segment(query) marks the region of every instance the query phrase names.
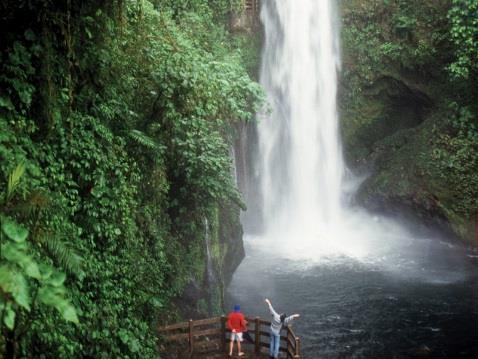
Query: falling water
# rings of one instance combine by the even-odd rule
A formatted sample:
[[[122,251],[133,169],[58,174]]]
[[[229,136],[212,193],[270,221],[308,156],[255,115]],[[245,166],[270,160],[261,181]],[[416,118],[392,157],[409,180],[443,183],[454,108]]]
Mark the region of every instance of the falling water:
[[[206,270],[208,285],[212,285],[214,283],[215,279],[212,261],[212,258],[210,248],[209,222],[208,221],[207,217],[204,217],[204,222],[205,232],[204,236],[206,251]]]
[[[374,256],[378,259],[377,247],[381,250],[391,249],[393,243],[403,246],[411,239],[405,229],[394,221],[380,217],[372,217],[363,210],[351,207],[344,200],[348,191],[359,183],[346,169],[343,158],[340,138],[336,100],[338,76],[340,68],[339,31],[334,0],[269,0],[262,3],[261,17],[265,31],[265,41],[262,59],[261,82],[267,94],[271,110],[260,116],[257,130],[256,179],[260,188],[256,196],[246,195],[247,202],[252,211],[245,221],[263,221],[259,244],[291,258],[301,258],[316,259],[320,257],[337,254],[358,257],[367,256],[372,248],[375,252]],[[260,215],[253,212],[258,199],[262,200],[259,206]],[[245,222],[246,229],[254,227]]]
[[[261,82],[266,91],[272,111],[261,118],[258,128],[259,140],[259,162],[266,236],[285,239],[293,237],[305,244],[317,243],[330,236],[340,225],[342,215],[341,192],[344,170],[338,127],[338,117],[336,108],[337,74],[340,64],[338,40],[332,1],[300,0],[264,1],[261,16],[265,29],[265,44],[261,74]]]

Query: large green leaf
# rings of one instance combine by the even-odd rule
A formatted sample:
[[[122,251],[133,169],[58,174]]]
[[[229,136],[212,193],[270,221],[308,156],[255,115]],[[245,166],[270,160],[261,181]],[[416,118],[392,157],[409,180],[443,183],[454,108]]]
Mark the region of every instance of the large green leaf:
[[[5,293],[11,293],[12,291],[14,279],[14,272],[9,266],[3,265],[4,266],[0,266],[0,286]]]
[[[59,272],[60,271],[55,271],[48,280],[47,283],[55,287],[59,287],[59,286],[63,285],[64,281],[65,281],[66,277],[65,273]]]
[[[14,110],[14,107],[10,99],[11,98],[5,97],[0,96],[0,107],[6,108],[6,109],[10,110]]]
[[[46,287],[42,287],[39,289],[37,297],[39,301],[48,306],[54,306],[62,300],[63,299],[59,296],[52,290],[53,288],[49,286],[44,286]]]
[[[63,305],[59,308],[58,309],[64,319],[71,322],[75,323],[79,323],[79,322],[75,308],[70,304],[68,303]]]
[[[41,277],[39,269],[37,264],[25,251],[25,246],[21,243],[8,242],[2,245],[2,252],[5,259],[20,266],[24,270],[26,275],[39,280]]]
[[[40,280],[41,279],[41,275],[39,271],[38,266],[35,261],[31,261],[27,263],[24,269],[27,276]]]
[[[15,300],[18,304],[28,310],[30,310],[30,297],[28,285],[26,280],[22,274],[20,273],[16,273],[15,280],[15,289],[12,293]]]
[[[11,330],[13,330],[14,326],[15,316],[15,312],[12,308],[10,303],[7,304],[7,307],[5,311],[4,322],[4,324]]]
[[[39,265],[39,269],[43,280],[45,280],[47,279],[51,276],[53,272],[53,268],[49,265],[44,263],[40,263]]]
[[[46,286],[39,289],[38,298],[40,302],[46,305],[57,309],[64,319],[78,324],[78,320],[75,308],[74,308],[64,296],[64,288],[61,288],[49,286]]]
[[[8,218],[4,218],[2,222],[2,229],[3,231],[8,237],[16,242],[24,242],[28,235],[28,230],[23,227],[12,220]]]
[[[27,282],[23,275],[10,266],[6,265],[2,265],[0,268],[0,286],[5,293],[11,293],[12,296],[17,304],[30,311],[30,298],[28,286]]]

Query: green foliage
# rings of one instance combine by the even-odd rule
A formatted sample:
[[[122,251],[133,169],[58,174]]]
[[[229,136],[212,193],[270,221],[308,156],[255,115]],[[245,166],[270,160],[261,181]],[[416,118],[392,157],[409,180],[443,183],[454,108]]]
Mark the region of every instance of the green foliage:
[[[452,42],[455,47],[455,60],[449,65],[449,69],[452,76],[458,79],[467,79],[472,75],[475,79],[478,69],[478,2],[474,0],[453,0],[452,5],[448,13],[448,18],[451,23],[450,33]]]
[[[260,88],[248,75],[240,41],[231,46],[231,35],[224,29],[229,11],[236,11],[236,2],[227,0],[207,1],[182,1],[68,2],[59,4],[43,1],[27,5],[10,3],[0,21],[8,31],[0,35],[0,171],[12,174],[4,182],[4,216],[22,225],[5,224],[4,235],[9,244],[1,249],[6,262],[0,269],[10,294],[4,306],[4,325],[15,333],[3,331],[0,346],[23,357],[40,357],[46,353],[53,357],[138,358],[157,357],[156,329],[159,320],[176,315],[170,311],[171,302],[192,280],[202,283],[204,267],[204,218],[212,215],[223,202],[243,205],[231,176],[230,146],[234,121],[250,121],[263,98]]]
[[[46,237],[39,237],[38,239],[41,245],[44,246],[45,250],[59,265],[63,269],[72,274],[82,277],[84,273],[82,269],[82,259],[76,252],[60,239],[53,236]]]
[[[159,151],[161,150],[161,146],[157,143],[156,144],[155,140],[150,137],[146,135],[142,132],[138,130],[131,130],[129,134],[131,138],[137,142],[139,144],[154,151]]]
[[[21,178],[25,171],[25,165],[21,162],[9,176],[8,179],[6,195],[5,202],[9,202],[14,194],[20,182],[20,178]]]
[[[14,42],[11,50],[8,55],[8,59],[2,65],[2,71],[0,75],[0,81],[8,86],[6,93],[0,102],[2,106],[10,110],[13,110],[13,101],[18,104],[19,108],[25,111],[30,107],[35,88],[29,81],[35,71],[32,65],[32,52],[19,42]],[[37,51],[36,47],[33,51]]]
[[[13,219],[2,213],[0,217],[0,285],[1,289],[0,302],[1,319],[0,328],[6,327],[5,331],[13,344],[29,329],[31,318],[35,306],[40,304],[49,307],[55,308],[65,320],[78,324],[78,318],[75,309],[66,296],[66,289],[63,284],[66,278],[65,274],[59,271],[49,264],[36,258],[31,241],[27,240],[28,230]],[[5,211],[13,199],[21,178],[25,170],[25,165],[22,163],[16,167],[8,177],[8,183],[5,192],[5,199],[2,204]],[[7,348],[4,353],[8,357],[16,354]]]
[[[345,76],[350,76],[353,83],[353,88],[363,89],[363,84],[370,85],[378,78],[384,74],[396,73],[403,75],[411,71],[420,76],[428,76],[435,77],[443,71],[446,55],[437,49],[443,42],[448,34],[443,14],[447,11],[447,1],[428,0],[417,3],[409,0],[371,1],[365,1],[356,0],[344,5],[344,13],[343,42],[346,49],[344,61],[345,65]]]
[[[452,103],[449,110],[450,126],[446,131],[436,131],[433,143],[433,163],[438,168],[442,180],[452,185],[455,198],[451,207],[455,213],[467,217],[478,210],[478,159],[476,155],[478,152],[478,130],[476,124],[476,119],[469,107],[461,107],[456,103]]]

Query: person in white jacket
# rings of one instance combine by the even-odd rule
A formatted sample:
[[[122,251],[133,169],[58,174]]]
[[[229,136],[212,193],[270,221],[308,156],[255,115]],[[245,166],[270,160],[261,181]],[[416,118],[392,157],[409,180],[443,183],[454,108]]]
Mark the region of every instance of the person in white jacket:
[[[288,325],[293,319],[300,317],[299,313],[288,316],[284,313],[280,314],[277,313],[272,306],[270,300],[266,298],[265,301],[268,305],[272,317],[270,329],[270,358],[273,359],[278,358],[278,356],[280,345],[280,332],[283,327]]]

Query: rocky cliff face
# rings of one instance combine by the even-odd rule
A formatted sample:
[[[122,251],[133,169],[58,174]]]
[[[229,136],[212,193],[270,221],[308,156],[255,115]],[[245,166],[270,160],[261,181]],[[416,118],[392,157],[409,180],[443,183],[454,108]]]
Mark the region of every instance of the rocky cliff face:
[[[404,210],[422,218],[426,223],[448,229],[461,238],[478,245],[478,177],[478,143],[475,109],[467,97],[477,90],[452,81],[447,68],[453,56],[453,46],[449,40],[450,25],[447,17],[451,5],[450,1],[424,1],[419,3],[411,1],[355,1],[342,2],[343,71],[340,101],[344,144],[347,161],[354,170],[369,174],[357,193],[357,202],[375,211],[394,213]]]
[[[245,255],[242,237],[243,233],[239,218],[240,210],[236,204],[230,203],[224,203],[204,217],[201,225],[203,229],[203,245],[195,255],[195,269],[189,274],[189,280],[182,293],[174,303],[177,308],[181,308],[181,317],[199,318],[205,315],[215,315],[222,314],[224,307],[224,291],[231,280],[233,274]]]

